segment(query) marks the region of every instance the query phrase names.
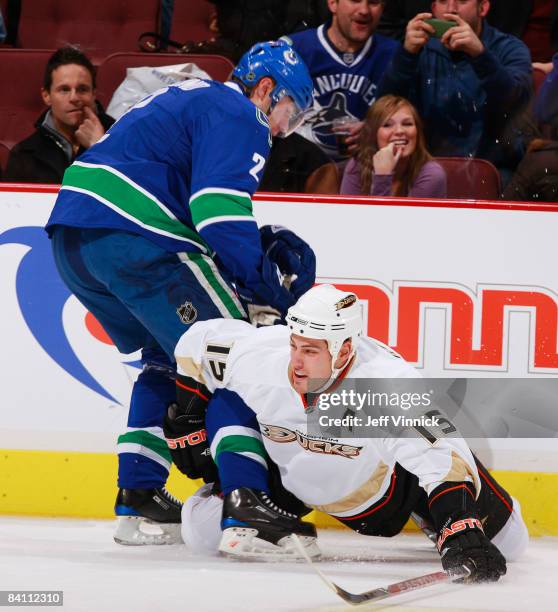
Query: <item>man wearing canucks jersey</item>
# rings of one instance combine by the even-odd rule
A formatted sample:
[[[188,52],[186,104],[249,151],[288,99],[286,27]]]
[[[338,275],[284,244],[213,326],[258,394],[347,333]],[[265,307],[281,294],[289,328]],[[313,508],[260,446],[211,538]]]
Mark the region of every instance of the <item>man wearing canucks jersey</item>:
[[[282,510],[284,496],[269,482],[268,465],[277,465],[284,488],[309,507],[322,510],[361,534],[390,537],[399,533],[413,512],[420,517],[436,540],[445,570],[468,567],[470,581],[497,580],[506,570],[506,562],[518,556],[526,546],[527,534],[518,505],[473,455],[465,440],[444,424],[428,424],[414,435],[387,433],[355,435],[353,429],[340,433],[319,422],[322,402],[355,380],[418,378],[418,372],[387,346],[363,335],[362,308],[354,294],[340,291],[329,284],[311,288],[287,313],[287,326],[257,329],[237,320],[195,323],[177,344],[178,381],[183,387],[178,403],[187,404],[192,415],[206,407],[207,443],[218,467],[224,500],[203,490],[185,503],[183,528],[187,545],[213,547],[234,557],[276,557],[297,555],[290,534],[299,534],[313,556],[319,554],[312,525],[300,520],[289,499],[289,512]],[[173,437],[173,413],[165,419],[165,433],[180,462],[188,463],[204,447],[204,432],[190,430],[181,438]]]
[[[121,352],[128,353],[141,349],[143,369],[133,387],[127,431],[118,438],[119,474],[116,514],[121,517],[114,540],[127,544],[170,543],[179,539],[180,504],[163,488],[172,462],[161,428],[167,405],[175,400],[175,367],[173,353],[177,341],[192,322],[220,317],[245,319],[247,308],[264,305],[281,315],[314,280],[315,259],[309,246],[287,229],[268,225],[259,232],[252,210],[251,196],[257,188],[270,147],[271,135],[284,135],[296,129],[311,100],[311,81],[305,65],[287,43],[274,41],[253,46],[242,58],[228,84],[195,79],[161,89],[134,106],[105,135],[66,171],[57,201],[47,225],[58,270],[77,298],[96,316]],[[298,276],[289,291],[282,286],[279,273]],[[142,532],[141,522],[155,522],[161,529]],[[194,477],[211,478],[211,473],[199,472]]]
[[[316,28],[294,33],[285,38],[291,42],[308,67],[314,83],[314,109],[300,130],[301,135],[315,142],[332,158],[338,160],[344,155],[337,146],[333,123],[336,118],[348,117],[354,121],[347,129],[351,134],[344,139],[350,153],[355,154],[362,123],[368,109],[376,99],[378,86],[399,43],[375,32],[383,12],[384,0],[327,0],[331,16],[329,21]]]

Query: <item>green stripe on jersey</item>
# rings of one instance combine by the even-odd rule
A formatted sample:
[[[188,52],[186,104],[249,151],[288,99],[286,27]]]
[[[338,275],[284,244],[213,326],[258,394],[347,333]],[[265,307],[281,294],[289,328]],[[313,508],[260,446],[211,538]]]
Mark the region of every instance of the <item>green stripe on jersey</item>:
[[[267,459],[267,453],[263,444],[260,440],[251,436],[235,435],[223,437],[216,448],[215,455],[215,460],[218,466],[219,464],[219,456],[224,452],[243,453],[250,452]]]
[[[162,204],[152,195],[143,191],[130,180],[105,168],[97,166],[85,166],[77,162],[67,169],[64,175],[62,188],[74,188],[82,191],[120,213],[130,220],[137,223],[156,233],[193,242],[206,251],[210,251],[204,240],[192,229],[182,223]]]
[[[248,194],[242,194],[242,192],[227,193],[226,190],[220,192],[217,187],[215,190],[204,190],[190,200],[190,209],[192,220],[196,228],[200,230],[200,225],[206,226],[211,223],[213,218],[217,223],[221,218],[240,217],[240,220],[253,220],[253,212],[252,201]]]
[[[118,437],[118,444],[124,444],[128,443],[135,444],[148,448],[166,460],[167,462],[172,463],[171,453],[167,445],[166,441],[156,436],[149,432],[141,430],[137,430],[124,433]]]
[[[232,318],[239,319],[246,318],[246,314],[239,308],[240,304],[235,302],[231,295],[232,289],[227,290],[225,281],[220,282],[216,276],[217,268],[213,269],[209,262],[209,258],[199,253],[185,253],[186,258],[198,266],[201,272],[209,285],[217,295]]]

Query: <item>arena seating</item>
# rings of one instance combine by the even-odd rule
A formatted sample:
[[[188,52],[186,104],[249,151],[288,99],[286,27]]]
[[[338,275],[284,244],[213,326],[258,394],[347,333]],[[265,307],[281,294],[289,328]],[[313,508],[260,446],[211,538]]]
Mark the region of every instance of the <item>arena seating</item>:
[[[500,174],[494,165],[488,161],[474,158],[444,157],[436,157],[435,159],[444,169],[447,175],[447,194],[450,199],[462,198],[467,199],[481,199],[496,200],[500,199],[502,191]]]
[[[170,38],[175,41],[182,43],[189,41],[200,42],[211,38],[215,35],[209,30],[210,16],[215,9],[213,5],[206,0],[175,1],[170,34]]]
[[[100,102],[106,107],[119,84],[123,81],[126,75],[126,67],[171,65],[189,62],[195,63],[198,67],[206,72],[213,78],[220,81],[225,81],[228,77],[233,68],[233,64],[225,57],[212,55],[187,55],[171,53],[167,54],[150,54],[137,52],[139,53],[115,53],[105,59],[99,67],[97,78],[97,96]]]
[[[76,44],[97,64],[105,57],[117,51],[136,50],[138,37],[143,32],[157,30],[160,10],[160,0],[96,0],[89,2],[81,2],[74,0],[24,0],[21,4],[17,46],[24,48],[58,48],[66,44]]]
[[[33,132],[34,124],[44,107],[40,92],[45,66],[53,50],[0,49],[0,83],[2,83],[2,94],[0,98],[0,141],[10,148],[15,144]]]

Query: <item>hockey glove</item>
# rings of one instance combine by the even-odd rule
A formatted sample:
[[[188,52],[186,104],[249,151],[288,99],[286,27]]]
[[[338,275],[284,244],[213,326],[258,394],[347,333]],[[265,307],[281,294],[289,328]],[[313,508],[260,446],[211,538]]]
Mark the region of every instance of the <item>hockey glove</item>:
[[[173,461],[179,470],[190,478],[202,478],[206,482],[213,482],[217,480],[218,474],[217,468],[211,456],[205,425],[205,412],[211,395],[205,386],[188,377],[177,376],[177,403],[173,403],[168,406],[163,425],[163,430]]]
[[[471,572],[463,581],[470,582],[497,581],[506,571],[506,560],[497,548],[485,535],[476,510],[474,486],[467,482],[447,482],[438,487],[429,495],[429,509],[438,533],[437,545],[441,558],[443,568],[449,573],[464,566]]]
[[[271,260],[277,264],[282,274],[288,276],[296,275],[296,280],[292,283],[290,290],[293,295],[297,299],[312,287],[315,281],[316,269],[316,259],[313,249],[293,232],[280,225],[266,225],[260,228],[260,235],[263,251]]]
[[[295,303],[296,299],[292,293],[282,285],[282,279],[277,265],[264,255],[262,261],[260,272],[260,279],[258,283],[253,283],[249,288],[237,283],[238,294],[247,305],[250,312],[250,305],[259,306],[267,306],[269,311],[277,311],[279,315],[278,319],[284,317],[289,307]]]

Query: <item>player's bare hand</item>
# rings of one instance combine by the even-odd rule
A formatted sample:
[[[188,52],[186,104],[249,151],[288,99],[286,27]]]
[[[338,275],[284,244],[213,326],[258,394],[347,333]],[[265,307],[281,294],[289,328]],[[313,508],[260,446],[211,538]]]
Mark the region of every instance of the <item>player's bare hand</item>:
[[[77,140],[83,148],[88,148],[94,144],[104,135],[105,131],[98,117],[90,107],[85,106],[83,109],[84,118],[75,134]]]
[[[432,13],[419,13],[411,20],[407,24],[404,46],[405,50],[411,53],[416,54],[420,52],[423,47],[428,41],[431,35],[435,33],[434,28],[429,24],[428,24],[423,20],[432,18]]]
[[[484,52],[484,46],[470,25],[457,15],[450,13],[445,13],[443,18],[456,22],[456,26],[447,30],[440,40],[443,45],[451,51],[461,51],[472,57],[476,57]]]
[[[403,148],[401,147],[397,147],[395,143],[390,143],[381,149],[374,155],[373,160],[374,172],[378,175],[388,175],[393,174],[401,155]]]
[[[361,121],[351,123],[347,127],[349,134],[345,137],[345,141],[349,155],[353,156],[358,152],[360,140],[361,132],[364,124],[365,123]]]

